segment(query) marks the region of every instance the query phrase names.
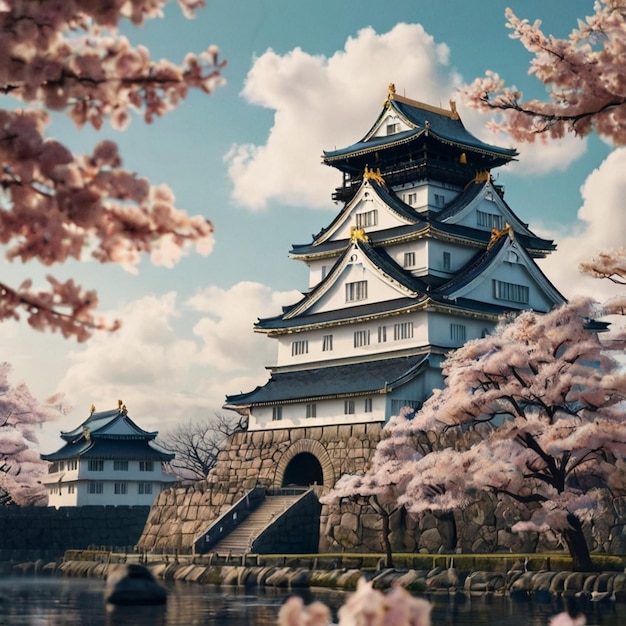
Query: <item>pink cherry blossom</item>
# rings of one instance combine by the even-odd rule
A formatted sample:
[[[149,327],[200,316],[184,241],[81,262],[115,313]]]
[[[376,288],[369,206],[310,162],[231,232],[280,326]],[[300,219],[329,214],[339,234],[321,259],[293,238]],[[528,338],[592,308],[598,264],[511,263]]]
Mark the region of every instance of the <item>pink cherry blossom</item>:
[[[23,103],[23,108],[0,110],[0,180],[3,209],[0,213],[0,242],[5,245],[7,259],[26,262],[36,259],[49,266],[73,258],[81,261],[87,253],[100,262],[114,262],[132,271],[145,253],[155,262],[171,267],[191,246],[202,255],[211,252],[213,227],[204,216],[190,216],[176,207],[174,193],[164,185],[154,186],[140,175],[124,170],[116,144],[108,139],[98,144],[90,155],[76,155],[60,142],[45,136],[50,119],[44,108],[66,112],[79,128],[88,123],[98,130],[105,122],[122,131],[138,112],[147,123],[177,107],[192,88],[209,93],[222,82],[220,71],[224,64],[215,45],[198,54],[188,54],[180,65],[164,60],[153,61],[147,48],[134,45],[117,31],[120,20],[129,19],[138,26],[148,19],[161,16],[166,0],[132,0],[103,3],[97,0],[42,0],[38,2],[7,0],[0,15],[0,90]],[[6,279],[0,282],[0,320],[19,319],[24,313],[32,328],[56,330],[82,341],[95,329],[115,329],[119,323],[96,318],[97,295],[91,290],[84,290],[70,281],[61,283],[50,277],[48,290],[11,286]],[[205,3],[199,0],[179,0],[180,7],[189,17]]]

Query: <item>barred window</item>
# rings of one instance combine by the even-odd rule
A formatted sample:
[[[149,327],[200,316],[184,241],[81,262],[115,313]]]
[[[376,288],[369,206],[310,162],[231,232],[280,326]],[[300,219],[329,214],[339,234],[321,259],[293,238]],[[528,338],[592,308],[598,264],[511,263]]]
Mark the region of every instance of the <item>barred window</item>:
[[[102,460],[94,459],[90,459],[88,462],[88,470],[91,471],[97,471],[99,472],[104,471],[104,461]]]
[[[354,400],[345,400],[344,405],[344,414],[348,415],[349,414],[354,414],[355,412],[355,404]]]
[[[90,481],[89,484],[89,493],[92,494],[102,494],[103,492],[103,488],[104,484],[105,483],[101,482]]]
[[[450,336],[451,340],[457,343],[464,343],[466,340],[466,326],[464,325],[451,323],[450,326]]]
[[[377,330],[378,334],[378,343],[383,343],[387,341],[387,339],[386,326],[379,326]]]
[[[362,228],[369,227],[377,225],[377,219],[378,211],[375,209],[372,210],[356,214],[356,224],[357,228]]]
[[[72,484],[68,484],[68,494],[74,494],[75,492],[75,486],[72,482]]]
[[[441,194],[436,194],[434,195],[435,205],[439,207],[440,207],[444,206],[445,202],[445,196]]]
[[[394,341],[413,338],[413,330],[414,332],[413,322],[406,322],[394,324]]]
[[[148,495],[152,494],[152,490],[153,486],[152,483],[146,482],[142,482],[138,483],[138,494],[141,495]]]
[[[364,412],[368,413],[371,412],[372,412],[372,398],[366,398],[364,404]]]
[[[139,464],[139,469],[140,471],[151,472],[154,470],[154,462],[152,461],[140,461]]]
[[[400,124],[398,123],[388,123],[386,127],[386,134],[389,135],[399,132],[400,128]]]
[[[354,331],[354,347],[356,348],[368,345],[370,344],[370,330],[362,330],[360,331]]]
[[[330,335],[324,335],[323,337],[323,341],[322,350],[325,351],[332,351],[333,349],[333,336],[332,334]]]
[[[416,262],[416,257],[415,252],[406,252],[408,253],[404,253],[404,259],[403,266],[406,268],[410,268],[415,266]]]
[[[114,471],[128,471],[128,461],[126,460],[114,460]]]
[[[272,407],[272,421],[278,421],[282,420],[282,406],[276,406]]]
[[[516,284],[494,279],[493,282],[494,298],[500,300],[504,300],[524,304],[529,304],[529,287],[524,285]]]
[[[345,284],[346,302],[350,302],[354,301],[365,300],[367,297],[367,281],[366,280],[362,281],[358,281]]]
[[[408,205],[413,206],[418,203],[417,202],[417,193],[409,193],[405,195],[405,200]]]
[[[297,341],[293,341],[291,345],[291,352],[292,356],[302,355],[303,354],[307,354],[309,350],[308,349],[308,340],[299,340]]]
[[[123,495],[127,494],[128,486],[129,485],[125,482],[116,482],[114,485],[114,494],[119,495]]]
[[[484,227],[490,229],[502,229],[504,225],[504,220],[502,215],[489,213],[483,211],[477,210],[477,225],[480,227]]]
[[[450,270],[451,268],[451,256],[450,252],[445,252],[444,250],[443,255],[443,269],[446,270]]]
[[[306,405],[306,418],[315,418],[316,416],[316,405],[315,403],[311,403]]]

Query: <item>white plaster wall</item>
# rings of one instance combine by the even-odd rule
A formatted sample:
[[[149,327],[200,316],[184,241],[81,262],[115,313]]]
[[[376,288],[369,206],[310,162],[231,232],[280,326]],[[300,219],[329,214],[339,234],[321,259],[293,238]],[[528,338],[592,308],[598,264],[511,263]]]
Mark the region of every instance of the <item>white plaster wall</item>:
[[[344,412],[345,408],[344,399],[336,399],[316,402],[317,414],[316,418],[306,418],[306,402],[283,405],[282,410],[283,420],[272,421],[272,407],[256,407],[254,413],[250,415],[248,431],[280,429],[295,427],[332,425],[339,423],[343,424],[373,422],[382,422],[385,418],[385,395],[375,395],[350,398],[355,404],[355,413],[347,415]],[[370,398],[372,402],[372,412],[365,412],[365,398]]]

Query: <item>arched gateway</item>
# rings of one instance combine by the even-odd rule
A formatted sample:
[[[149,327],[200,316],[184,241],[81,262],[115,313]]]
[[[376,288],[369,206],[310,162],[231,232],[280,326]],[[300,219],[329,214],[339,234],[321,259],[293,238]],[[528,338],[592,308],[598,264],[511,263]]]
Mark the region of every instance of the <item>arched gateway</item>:
[[[308,486],[314,484],[322,485],[331,488],[335,485],[336,477],[331,458],[320,442],[309,439],[302,439],[297,441],[281,456],[276,469],[273,486],[277,488],[290,485]]]

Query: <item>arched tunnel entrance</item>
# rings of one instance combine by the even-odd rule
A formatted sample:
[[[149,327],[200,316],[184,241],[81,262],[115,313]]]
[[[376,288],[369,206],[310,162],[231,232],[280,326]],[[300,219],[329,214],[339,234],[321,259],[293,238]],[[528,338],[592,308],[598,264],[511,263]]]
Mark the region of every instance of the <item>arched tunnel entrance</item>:
[[[309,486],[314,484],[323,485],[324,481],[323,471],[320,463],[314,454],[307,452],[302,452],[294,456],[289,462],[285,469],[281,486],[283,487],[296,485],[301,486]]]

